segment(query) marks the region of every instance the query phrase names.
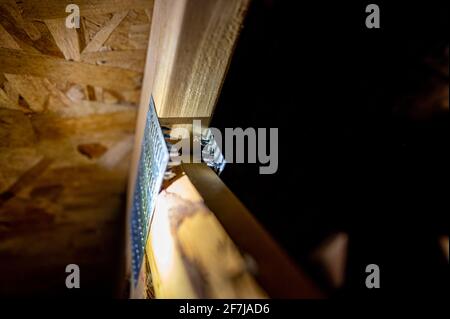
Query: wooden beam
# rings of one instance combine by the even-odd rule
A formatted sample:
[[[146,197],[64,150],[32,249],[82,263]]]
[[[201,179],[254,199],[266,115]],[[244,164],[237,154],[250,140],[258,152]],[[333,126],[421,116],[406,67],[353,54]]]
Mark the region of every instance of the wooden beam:
[[[183,164],[183,168],[193,185],[201,195],[206,205],[215,215],[239,249],[249,255],[255,261],[258,271],[256,275],[257,280],[271,298],[319,298],[323,297],[322,293],[309,277],[297,267],[238,199],[211,169],[204,164]]]
[[[165,185],[164,189],[158,196],[146,251],[148,256],[155,296],[159,298],[264,298],[268,296],[256,282],[251,272],[252,268],[228,235],[213,213],[208,208],[188,177],[179,168],[174,178]]]
[[[74,2],[73,0],[48,0],[44,1],[38,0],[28,0],[22,2],[23,16],[28,19],[40,19],[42,20],[47,19],[64,18],[69,15],[65,11],[67,4],[76,3],[80,9],[80,14],[83,16],[88,16],[113,13],[128,10],[148,9],[152,7],[153,0],[129,0],[125,1],[121,0],[110,0],[106,1],[102,0],[78,0]]]
[[[153,94],[159,117],[210,117],[216,102],[232,52],[236,40],[248,5],[250,0],[214,0],[201,2],[194,0],[155,0],[151,22],[151,29],[143,81],[143,85],[146,89],[142,91],[136,129],[135,146],[133,152],[129,178],[126,232],[127,230],[127,273],[131,274],[130,235],[130,221],[132,201],[142,140],[150,99]],[[145,9],[151,9],[150,5]]]
[[[57,58],[36,54],[31,54],[11,49],[0,48],[0,72],[4,73],[19,74],[27,74],[42,77],[46,77],[53,80],[58,81],[62,79],[69,82],[98,86],[114,90],[133,90],[141,87],[141,76],[138,72],[105,66],[97,66],[84,63],[67,61]]]

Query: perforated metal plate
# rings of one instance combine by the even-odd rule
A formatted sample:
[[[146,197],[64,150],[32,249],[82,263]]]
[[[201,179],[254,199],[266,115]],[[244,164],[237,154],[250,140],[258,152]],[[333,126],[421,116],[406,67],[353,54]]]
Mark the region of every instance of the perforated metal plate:
[[[157,196],[160,190],[167,164],[169,159],[169,155],[166,144],[158,119],[153,99],[152,97],[148,111],[142,144],[135,189],[132,210],[131,232],[132,240],[132,267],[134,284],[136,285],[142,263],[150,224]]]

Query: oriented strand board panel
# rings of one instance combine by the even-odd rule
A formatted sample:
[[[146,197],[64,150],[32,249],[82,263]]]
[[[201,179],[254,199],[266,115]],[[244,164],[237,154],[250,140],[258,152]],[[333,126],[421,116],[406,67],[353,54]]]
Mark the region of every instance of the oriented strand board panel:
[[[65,9],[68,4],[76,3],[80,9],[80,14],[83,16],[89,16],[114,13],[127,10],[150,10],[153,4],[153,0],[79,0],[75,1],[71,0],[48,0],[44,1],[38,0],[27,0],[21,2],[20,6],[23,8],[23,17],[30,19],[48,19],[66,17],[67,15]]]
[[[68,295],[111,296],[120,290],[119,283],[125,287],[125,276],[121,270],[123,266],[126,185],[134,139],[135,125],[151,23],[152,0],[118,1],[100,0],[79,2],[82,16],[80,29],[66,29],[65,24],[65,5],[74,1],[28,1],[0,0],[0,295]],[[65,288],[65,266],[72,263],[79,264],[81,273],[81,288],[78,293]]]
[[[0,70],[5,73],[16,74],[26,74],[50,79],[56,82],[62,79],[68,82],[102,87],[108,89],[120,91],[121,90],[134,90],[140,87],[141,80],[140,73],[124,69],[105,66],[99,66],[90,64],[68,61],[58,58],[45,56],[40,54],[33,54],[25,53],[20,50],[6,49],[2,48],[0,51]]]

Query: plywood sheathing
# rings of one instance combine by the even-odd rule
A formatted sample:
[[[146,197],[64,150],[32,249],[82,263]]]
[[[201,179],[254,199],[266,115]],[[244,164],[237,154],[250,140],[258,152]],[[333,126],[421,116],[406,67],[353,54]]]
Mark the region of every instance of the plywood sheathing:
[[[70,263],[80,264],[85,295],[112,294],[123,246],[124,205],[127,177],[135,127],[136,112],[140,94],[151,21],[152,1],[79,1],[82,26],[78,29],[68,29],[65,25],[65,7],[71,1],[26,1],[0,0],[0,295],[38,293],[51,295],[68,292],[65,286],[65,266]]]

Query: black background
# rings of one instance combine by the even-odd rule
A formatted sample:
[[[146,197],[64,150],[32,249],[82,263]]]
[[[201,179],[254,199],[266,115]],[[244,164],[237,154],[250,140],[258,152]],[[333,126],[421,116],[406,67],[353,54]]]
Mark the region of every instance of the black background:
[[[432,295],[448,289],[448,266],[437,243],[439,236],[448,233],[448,147],[447,136],[448,110],[412,117],[409,106],[419,99],[433,72],[424,62],[427,57],[442,54],[448,46],[448,2],[418,1],[377,1],[381,11],[381,29],[367,29],[365,8],[371,1],[336,1],[322,2],[254,0],[248,12],[211,125],[221,129],[228,127],[279,127],[279,168],[275,175],[260,175],[256,164],[228,164],[221,176],[224,181],[295,260],[326,289],[326,283],[310,262],[311,253],[327,236],[339,230],[349,234],[349,254],[345,288],[335,293],[339,296],[370,294],[403,294]],[[368,290],[365,286],[365,266],[371,263],[380,265],[382,290]],[[439,80],[448,82],[448,74]]]

